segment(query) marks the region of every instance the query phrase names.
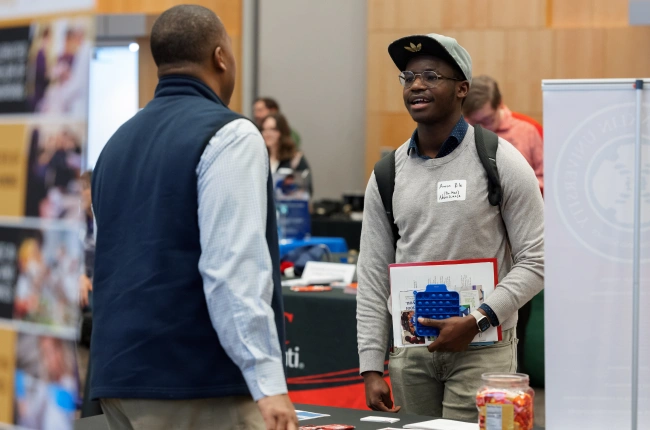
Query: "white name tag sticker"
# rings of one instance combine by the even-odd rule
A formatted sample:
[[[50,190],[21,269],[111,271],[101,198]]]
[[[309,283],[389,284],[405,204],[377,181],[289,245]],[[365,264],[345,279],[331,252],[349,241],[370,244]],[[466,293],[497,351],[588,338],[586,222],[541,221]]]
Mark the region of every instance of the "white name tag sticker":
[[[453,201],[462,201],[466,200],[466,180],[454,180],[450,181],[444,181],[438,182],[437,189],[437,202],[441,203]]]

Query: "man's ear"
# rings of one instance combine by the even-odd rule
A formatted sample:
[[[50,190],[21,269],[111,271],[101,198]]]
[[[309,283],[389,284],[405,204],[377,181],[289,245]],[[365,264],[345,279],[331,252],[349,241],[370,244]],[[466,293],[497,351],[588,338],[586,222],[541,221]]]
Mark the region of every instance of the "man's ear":
[[[213,59],[216,69],[220,71],[226,71],[228,67],[227,66],[225,60],[225,53],[223,49],[219,46],[215,49],[213,56]]]
[[[469,91],[470,85],[468,81],[461,81],[457,87],[457,97],[461,98],[465,98],[467,95]]]

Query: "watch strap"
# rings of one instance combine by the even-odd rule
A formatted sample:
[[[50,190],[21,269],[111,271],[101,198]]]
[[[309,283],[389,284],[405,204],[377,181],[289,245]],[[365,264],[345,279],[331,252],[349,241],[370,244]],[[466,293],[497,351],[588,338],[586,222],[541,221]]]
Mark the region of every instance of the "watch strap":
[[[470,313],[476,320],[476,322],[480,332],[484,332],[486,330],[481,330],[481,326],[480,322],[482,319],[486,319],[489,323],[489,319],[487,317],[477,310],[475,310]]]
[[[485,303],[484,303],[479,306],[479,309],[483,309],[486,313],[487,317],[490,322],[492,326],[499,326],[500,324],[499,320],[496,314],[492,309],[490,306]]]

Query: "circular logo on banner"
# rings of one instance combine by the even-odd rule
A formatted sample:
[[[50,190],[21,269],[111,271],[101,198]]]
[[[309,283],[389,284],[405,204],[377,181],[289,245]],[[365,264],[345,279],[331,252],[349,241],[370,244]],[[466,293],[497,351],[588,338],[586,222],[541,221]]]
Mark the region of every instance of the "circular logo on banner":
[[[636,103],[626,103],[609,107],[595,113],[580,123],[569,135],[560,150],[557,163],[554,167],[555,201],[563,222],[578,242],[588,250],[609,260],[631,262],[633,257],[634,183],[634,159],[636,126],[635,121]],[[642,151],[641,212],[641,256],[643,261],[650,261],[650,116],[641,119]],[[644,110],[649,112],[650,104],[643,104]]]

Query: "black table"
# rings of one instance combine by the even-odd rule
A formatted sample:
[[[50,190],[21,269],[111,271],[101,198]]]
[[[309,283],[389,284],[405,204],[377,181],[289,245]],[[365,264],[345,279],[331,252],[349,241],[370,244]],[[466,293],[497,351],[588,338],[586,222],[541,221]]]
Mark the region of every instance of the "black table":
[[[357,410],[296,404],[296,409],[319,413],[328,414],[328,417],[300,421],[300,425],[331,424],[347,424],[355,426],[359,430],[375,430],[388,427],[402,428],[405,425],[424,421],[431,420],[431,417],[425,417],[400,413],[396,414]],[[74,430],[107,430],[108,428],[103,415],[95,417],[82,419],[75,422]],[[400,421],[393,424],[383,423],[373,423],[361,422],[360,419],[369,416],[384,416],[400,418]],[[543,430],[543,428],[535,427],[535,430]]]
[[[349,249],[355,249],[359,251],[362,222],[358,221],[325,218],[319,217],[312,217],[311,224],[311,235],[317,237],[341,237],[345,239]]]
[[[296,293],[285,287],[283,291],[287,340],[287,380],[291,398],[295,403],[366,409],[363,379],[358,375],[359,369],[356,333],[356,295],[346,294],[340,289],[318,293]]]

